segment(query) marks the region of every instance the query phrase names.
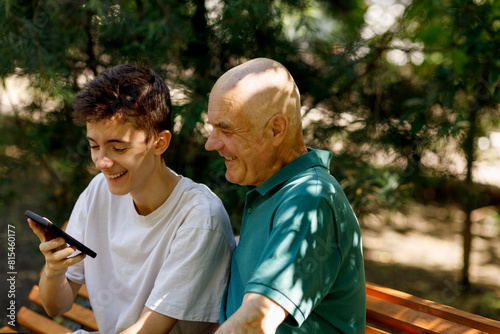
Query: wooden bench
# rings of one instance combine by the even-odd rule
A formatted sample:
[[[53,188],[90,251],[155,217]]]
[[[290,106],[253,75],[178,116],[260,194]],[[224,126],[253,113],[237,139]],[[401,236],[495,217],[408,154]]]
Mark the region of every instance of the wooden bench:
[[[44,315],[39,314],[44,312],[36,312],[25,306],[21,307],[18,312],[17,317],[18,323],[22,326],[34,333],[41,334],[63,334],[74,331],[81,328],[91,331],[97,331],[98,327],[92,311],[89,307],[88,297],[88,293],[85,285],[83,285],[80,290],[71,310],[58,317],[51,319]],[[36,284],[32,289],[29,295],[29,300],[39,307],[43,307],[39,292],[39,288]]]
[[[414,296],[406,293],[367,282],[366,286],[367,296],[367,317],[366,334],[398,333],[448,333],[452,334],[500,333],[500,322],[476,315]],[[24,306],[18,312],[18,323],[33,333],[62,334],[73,331],[75,327],[70,328],[64,325],[67,321],[88,330],[98,330],[92,311],[81,304],[85,304],[88,299],[87,289],[82,285],[77,300],[70,311],[53,320],[38,312]],[[34,286],[29,295],[29,300],[37,306],[41,307],[41,301],[38,286]],[[0,333],[10,333],[5,329],[0,329]]]
[[[28,297],[31,302],[35,305],[36,311],[24,306],[19,309],[17,316],[17,322],[22,326],[33,333],[40,334],[63,334],[74,331],[78,329],[84,329],[90,331],[97,331],[98,327],[93,313],[90,307],[88,292],[86,286],[83,284],[79,291],[71,309],[62,315],[53,319],[47,317],[43,308],[42,302],[39,291],[39,287],[35,285],[30,292]],[[68,222],[65,222],[61,228],[65,230]],[[0,333],[3,333],[4,328],[1,328]],[[4,333],[10,333],[6,331]]]
[[[406,293],[367,282],[366,286],[367,294],[367,328],[366,333],[445,333],[453,334],[494,333],[500,333],[500,322],[473,314],[451,307],[443,305],[411,295]]]

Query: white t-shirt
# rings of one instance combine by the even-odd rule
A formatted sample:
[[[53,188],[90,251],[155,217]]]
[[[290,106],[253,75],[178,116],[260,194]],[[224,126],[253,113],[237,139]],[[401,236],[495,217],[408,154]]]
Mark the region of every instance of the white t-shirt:
[[[101,334],[112,334],[121,332],[137,321],[145,306],[154,311],[179,320],[171,333],[199,333],[212,332],[217,326],[209,323],[218,323],[221,298],[228,280],[230,261],[235,244],[228,216],[220,199],[205,186],[182,177],[167,200],[154,212],[144,217],[137,213],[131,195],[117,196],[110,193],[104,175],[98,174],[79,198],[70,217],[67,232],[97,253],[96,259],[87,256],[82,262],[69,268],[66,275],[71,281],[87,285],[91,304]]]

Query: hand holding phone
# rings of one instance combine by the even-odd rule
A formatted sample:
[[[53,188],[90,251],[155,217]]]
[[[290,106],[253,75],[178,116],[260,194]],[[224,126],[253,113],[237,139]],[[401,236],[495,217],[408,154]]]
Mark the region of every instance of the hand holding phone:
[[[69,245],[74,246],[79,250],[84,253],[94,258],[98,255],[93,251],[74,238],[46,219],[35,213],[29,210],[26,210],[25,215],[30,218],[34,221],[40,226],[44,228],[47,232],[55,237],[62,237]]]

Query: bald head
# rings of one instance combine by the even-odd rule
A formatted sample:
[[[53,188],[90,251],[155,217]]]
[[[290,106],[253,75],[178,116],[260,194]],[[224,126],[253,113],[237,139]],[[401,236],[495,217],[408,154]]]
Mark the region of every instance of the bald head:
[[[279,63],[270,59],[258,58],[244,63],[230,70],[220,77],[210,93],[207,117],[213,129],[206,142],[205,148],[210,151],[215,150],[225,159],[227,180],[235,184],[259,186],[297,157],[307,152],[302,135],[302,129],[300,117],[300,97],[296,84],[288,71]]]
[[[233,68],[220,77],[214,86],[211,93],[211,99],[213,100],[221,98],[234,104],[233,107],[240,110],[253,121],[256,126],[270,119],[273,115],[282,114],[286,116],[290,124],[290,131],[301,131],[300,112],[300,97],[298,89],[292,77],[285,67],[278,62],[265,58],[258,58],[246,62]]]

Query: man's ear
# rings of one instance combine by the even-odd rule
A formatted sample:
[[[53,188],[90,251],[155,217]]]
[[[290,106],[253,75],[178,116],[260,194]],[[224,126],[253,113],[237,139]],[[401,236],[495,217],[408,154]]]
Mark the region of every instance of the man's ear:
[[[164,130],[159,133],[157,139],[156,137],[155,154],[160,155],[161,155],[168,149],[172,136],[171,132],[167,130]]]
[[[277,146],[281,144],[285,137],[288,130],[288,120],[285,115],[281,114],[277,114],[272,117],[271,122],[271,126],[273,137],[273,142],[275,146]]]

